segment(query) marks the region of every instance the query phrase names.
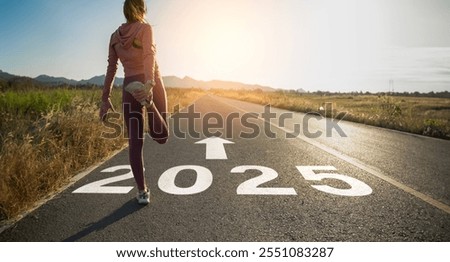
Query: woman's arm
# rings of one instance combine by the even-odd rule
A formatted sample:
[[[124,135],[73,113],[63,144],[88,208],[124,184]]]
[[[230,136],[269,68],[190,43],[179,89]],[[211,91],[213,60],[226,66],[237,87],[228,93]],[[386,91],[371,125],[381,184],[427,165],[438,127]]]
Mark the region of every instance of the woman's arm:
[[[143,61],[145,78],[145,82],[151,81],[155,81],[155,62],[156,48],[154,43],[152,29],[150,25],[149,24],[145,24],[144,26],[142,39],[143,51]]]
[[[112,34],[109,45],[108,62],[107,71],[104,83],[102,98],[103,103],[107,102],[110,96],[111,91],[118,66],[118,57],[114,48],[114,41],[113,43],[114,34]]]
[[[101,120],[105,120],[105,116],[109,109],[111,109],[114,111],[110,98],[113,83],[118,66],[118,57],[115,51],[114,46],[115,43],[113,42],[114,34],[111,37],[109,45],[108,63],[106,76],[105,78],[103,90],[102,95],[102,103],[99,114]]]

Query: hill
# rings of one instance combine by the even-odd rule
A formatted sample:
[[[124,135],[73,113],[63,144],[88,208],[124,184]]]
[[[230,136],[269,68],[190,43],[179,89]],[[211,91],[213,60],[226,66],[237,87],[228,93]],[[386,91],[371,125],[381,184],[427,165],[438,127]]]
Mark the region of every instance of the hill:
[[[50,85],[65,85],[63,84],[72,85],[77,85],[78,83],[78,81],[61,77],[54,77],[46,75],[40,75],[37,77],[33,79],[39,82]]]
[[[275,91],[273,88],[254,84],[246,84],[238,82],[217,80],[207,81],[196,80],[187,76],[183,78],[181,78],[174,76],[166,76],[162,78],[166,87],[188,88],[213,89],[233,89],[250,90]],[[95,76],[89,79],[79,81],[62,77],[56,77],[45,75],[39,75],[39,77],[33,78],[24,77],[30,80],[36,81],[43,84],[52,86],[69,85],[75,86],[82,85],[93,85],[102,86],[105,79],[105,75]],[[1,71],[0,69],[0,79],[7,80],[15,79],[20,77]],[[114,84],[117,85],[122,85],[124,79],[116,76]]]
[[[210,89],[238,89],[251,90],[260,89],[264,91],[276,91],[272,88],[267,86],[255,85],[246,84],[238,82],[226,81],[215,80],[209,81],[204,81],[196,80],[187,76],[181,79],[175,76],[167,76],[162,78],[166,86],[171,87],[188,88],[195,87],[193,88]]]
[[[7,80],[9,80],[15,77],[17,77],[17,76],[9,74],[10,73],[3,72],[1,69],[0,72],[0,79]]]

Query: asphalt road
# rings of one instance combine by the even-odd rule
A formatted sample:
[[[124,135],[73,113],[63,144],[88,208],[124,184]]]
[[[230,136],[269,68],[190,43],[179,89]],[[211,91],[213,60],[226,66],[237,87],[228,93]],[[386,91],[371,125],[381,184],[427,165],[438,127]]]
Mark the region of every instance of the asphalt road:
[[[341,121],[337,123],[314,115],[308,115],[275,109],[238,101],[205,95],[190,108],[191,114],[184,111],[171,119],[171,126],[174,133],[166,145],[159,145],[147,138],[144,149],[146,174],[151,192],[151,203],[147,206],[139,206],[134,198],[137,191],[128,166],[128,153],[126,149],[104,163],[51,200],[0,234],[0,241],[288,241],[450,241],[450,160],[450,142]],[[188,120],[195,110],[202,117],[193,121]],[[289,135],[297,128],[301,134]]]

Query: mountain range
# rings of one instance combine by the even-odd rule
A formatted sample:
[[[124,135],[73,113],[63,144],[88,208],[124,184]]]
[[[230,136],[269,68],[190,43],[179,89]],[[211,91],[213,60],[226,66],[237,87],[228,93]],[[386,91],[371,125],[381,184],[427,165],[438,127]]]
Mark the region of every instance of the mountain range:
[[[253,84],[246,84],[238,82],[217,80],[207,81],[196,80],[187,76],[183,78],[180,78],[176,76],[164,76],[163,80],[166,87],[189,88],[214,89],[216,88],[223,89],[237,89],[252,90],[259,89],[265,91],[275,91],[275,88]],[[95,85],[102,86],[105,79],[105,75],[95,76],[86,80],[78,80],[68,79],[64,77],[56,77],[45,75],[40,75],[37,77],[31,78],[13,75],[0,70],[0,78],[7,81],[18,78],[23,78],[45,84],[54,86],[67,85],[77,86],[84,85]],[[122,85],[124,79],[116,76],[114,84],[117,85]]]

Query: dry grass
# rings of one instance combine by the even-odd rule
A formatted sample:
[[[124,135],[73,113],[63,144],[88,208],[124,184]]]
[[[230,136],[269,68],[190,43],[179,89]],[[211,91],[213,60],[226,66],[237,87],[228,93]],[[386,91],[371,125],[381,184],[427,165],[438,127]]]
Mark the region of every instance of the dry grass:
[[[200,89],[196,89],[176,88],[169,88],[167,89],[168,99],[168,105],[169,111],[173,113],[176,108],[178,105],[180,109],[186,107],[202,96],[206,94],[206,92]]]
[[[446,98],[410,97],[404,97],[380,95],[336,95],[326,96],[310,94],[299,94],[293,93],[271,92],[217,90],[213,92],[217,95],[241,100],[265,105],[270,104],[275,107],[298,112],[317,112],[320,107],[326,108],[328,104],[333,109],[326,112],[327,117],[343,118],[350,121],[424,135],[442,138],[446,139],[450,139],[450,99]]]
[[[0,221],[13,218],[31,207],[36,203],[67,183],[74,175],[108,156],[113,152],[125,146],[127,141],[123,138],[111,139],[101,138],[99,134],[107,130],[98,119],[100,92],[96,90],[80,90],[60,89],[58,90],[36,90],[25,92],[14,92],[0,93],[0,217]],[[199,90],[173,89],[168,88],[169,109],[178,104],[182,107],[186,106],[205,93]],[[120,107],[120,91],[114,91],[112,99],[116,109]]]

